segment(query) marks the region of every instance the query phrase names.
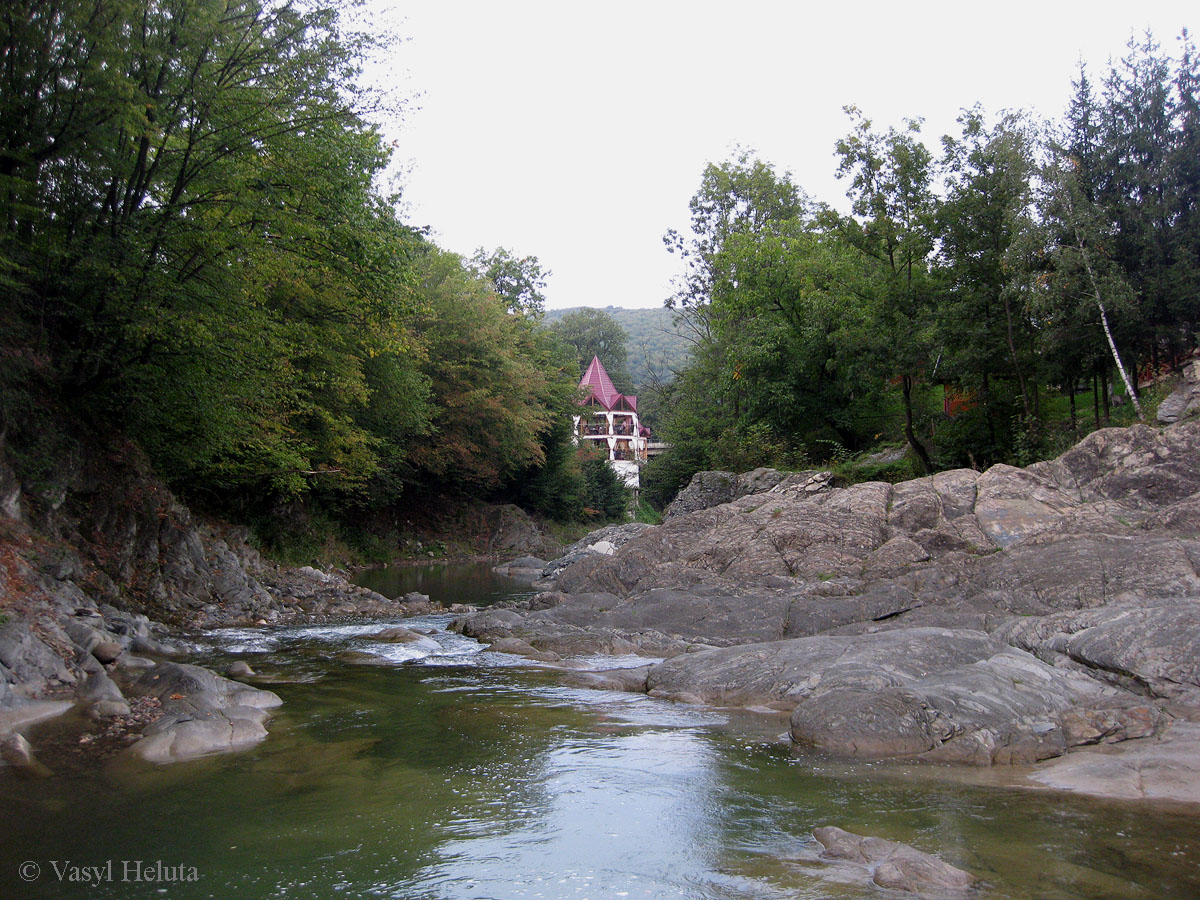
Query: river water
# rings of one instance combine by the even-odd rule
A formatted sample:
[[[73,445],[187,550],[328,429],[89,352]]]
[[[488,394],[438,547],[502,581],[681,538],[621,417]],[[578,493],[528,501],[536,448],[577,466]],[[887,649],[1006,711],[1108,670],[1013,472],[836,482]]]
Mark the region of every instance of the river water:
[[[437,653],[365,640],[376,624],[220,631],[209,634],[200,660],[221,667],[245,658],[286,702],[270,724],[271,738],[248,752],[159,768],[117,760],[98,768],[64,757],[53,780],[21,780],[0,769],[0,898],[214,898],[218,900],[281,900],[293,898],[404,898],[410,900],[677,898],[720,900],[902,897],[867,884],[855,867],[821,861],[810,831],[825,824],[912,843],[982,877],[981,897],[1050,900],[1194,900],[1200,896],[1200,815],[1196,810],[1099,801],[1016,787],[1011,772],[846,763],[791,755],[784,718],[689,707],[635,695],[570,688],[555,674],[445,631],[449,615],[410,619],[405,624],[433,631]],[[396,570],[365,575],[363,581],[394,594],[419,589],[444,602],[487,602],[522,589],[474,566]],[[357,666],[336,659],[347,648],[383,654],[388,666]]]

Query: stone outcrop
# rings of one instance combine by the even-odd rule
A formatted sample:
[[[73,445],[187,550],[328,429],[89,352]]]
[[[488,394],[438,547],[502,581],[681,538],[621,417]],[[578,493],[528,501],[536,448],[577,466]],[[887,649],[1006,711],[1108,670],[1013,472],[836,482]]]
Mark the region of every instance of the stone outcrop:
[[[487,551],[502,557],[518,553],[549,558],[558,555],[562,549],[560,544],[542,531],[535,521],[522,509],[512,504],[484,507],[485,525],[490,536]]]
[[[979,631],[916,628],[856,636],[821,636],[711,650],[678,656],[650,669],[647,685],[652,696],[695,696],[708,703],[793,709],[790,734],[798,745],[857,758],[913,757],[980,764],[1031,762],[1058,755],[1076,745],[1152,735],[1162,715],[1152,706],[1076,672],[1058,669]]]
[[[857,835],[834,826],[823,826],[813,830],[813,838],[825,848],[821,855],[825,859],[846,861],[864,867],[869,873],[873,882],[880,887],[920,894],[951,891],[965,891],[978,883],[974,875],[908,845],[875,837]]]
[[[197,667],[170,668],[185,650],[169,637],[168,627],[300,622],[354,616],[394,616],[411,608],[349,583],[342,573],[280,567],[263,560],[250,545],[247,531],[195,517],[153,476],[136,446],[116,440],[106,443],[80,436],[58,458],[38,461],[36,489],[26,489],[0,436],[0,736],[10,761],[25,759],[24,731],[45,718],[78,707],[95,732],[139,740],[137,754],[160,763],[247,746],[264,737],[268,710],[279,698],[229,681]],[[145,676],[177,687],[163,693],[140,680]]]
[[[223,677],[198,666],[161,661],[145,671],[126,688],[131,696],[152,697],[158,701],[162,714],[129,749],[131,753],[149,762],[166,763],[192,759],[213,753],[246,748],[267,738],[265,723],[271,710],[283,702],[272,692],[250,687]]]
[[[595,531],[565,548],[557,558],[545,564],[541,573],[542,578],[553,579],[564,569],[590,556],[610,556],[617,550],[652,526],[644,523],[631,522],[617,525],[609,525]]]
[[[1184,367],[1181,382],[1171,394],[1160,403],[1157,413],[1157,420],[1164,424],[1172,424],[1200,412],[1200,360],[1193,360]]]
[[[954,470],[895,485],[868,482],[840,488],[827,472],[745,478],[764,488],[746,493],[728,472],[700,476],[662,526],[643,528],[610,554],[581,554],[560,568],[541,596],[459,620],[456,627],[487,640],[514,636],[539,649],[635,652],[669,658],[649,668],[646,689],[663,697],[791,710],[793,739],[822,751],[861,756],[905,756],[983,764],[1040,761],[1079,746],[1155,738],[1181,711],[1200,707],[1200,421],[1191,419],[1161,430],[1144,426],[1096,431],[1060,457],[1024,469]]]
[[[1112,798],[1200,803],[1200,723],[1176,721],[1158,738],[1133,741],[1119,746],[1090,748],[1044,763],[1031,777],[1035,782],[1055,789]]]

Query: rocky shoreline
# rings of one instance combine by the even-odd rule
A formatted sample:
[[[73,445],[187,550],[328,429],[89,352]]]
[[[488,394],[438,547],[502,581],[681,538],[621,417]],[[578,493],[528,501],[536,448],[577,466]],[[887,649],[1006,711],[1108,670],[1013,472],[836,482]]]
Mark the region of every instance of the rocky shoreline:
[[[233,668],[228,677],[180,661],[190,649],[188,635],[200,629],[403,617],[432,611],[436,606],[421,594],[393,600],[351,583],[344,573],[278,566],[265,560],[250,546],[248,531],[196,518],[154,478],[135,448],[96,448],[54,471],[49,483],[29,492],[21,482],[0,443],[0,733],[0,760],[28,775],[49,775],[24,733],[50,718],[78,712],[79,744],[163,764],[252,745],[264,739],[271,711],[282,702],[274,693],[239,680],[250,673]]]
[[[658,527],[629,526],[590,536],[558,562],[514,561],[545,590],[532,599],[460,617],[452,627],[478,639],[564,658],[581,653],[636,653],[664,659],[646,668],[586,677],[593,683],[689,702],[775,709],[791,714],[790,735],[797,746],[840,756],[982,765],[1033,764],[1037,783],[1104,796],[1200,802],[1200,745],[1192,739],[1200,716],[1200,422],[1191,419],[1160,430],[1142,426],[1098,431],[1057,459],[1028,467],[953,471],[899,484],[836,485],[829,473],[699,473]]]
[[[532,598],[459,615],[451,627],[496,648],[565,669],[576,683],[686,702],[765,709],[790,715],[790,739],[809,751],[862,759],[897,759],[979,766],[1029,765],[1036,784],[1112,797],[1200,802],[1200,548],[1200,424],[1193,419],[1159,430],[1142,427],[1099,431],[1056,460],[1021,469],[958,470],[900,484],[838,485],[829,472],[700,473],[658,526],[631,524],[596,531],[551,562],[524,556],[500,569],[532,579],[542,591]],[[255,685],[247,670],[219,674],[183,662],[189,629],[396,618],[435,610],[421,594],[394,601],[351,583],[343,573],[276,566],[257,555],[243,530],[199,520],[136,466],[103,480],[81,466],[55,506],[26,499],[14,472],[0,453],[0,759],[30,775],[48,774],[22,733],[40,721],[75,709],[89,725],[80,739],[159,764],[244,747],[262,740],[278,696]],[[572,671],[571,656],[645,655],[647,666],[599,672]]]

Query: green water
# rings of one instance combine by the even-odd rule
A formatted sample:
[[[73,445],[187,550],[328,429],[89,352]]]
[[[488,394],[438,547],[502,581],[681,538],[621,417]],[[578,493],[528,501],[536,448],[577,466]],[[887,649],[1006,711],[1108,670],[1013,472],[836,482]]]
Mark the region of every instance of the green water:
[[[886,898],[892,895],[862,881],[856,869],[820,861],[810,830],[825,823],[912,843],[976,873],[987,883],[980,897],[1058,900],[1193,900],[1200,895],[1200,814],[1016,789],[956,770],[838,763],[792,757],[779,737],[784,720],[703,710],[640,696],[572,689],[555,674],[479,648],[456,634],[436,633],[443,652],[385,667],[352,667],[333,659],[342,649],[367,647],[361,626],[323,628],[227,631],[213,636],[209,662],[247,658],[284,700],[265,743],[247,752],[161,768],[119,763],[96,769],[64,762],[56,779],[29,782],[0,773],[0,898],[430,898],[591,898],[687,898],[697,900],[812,898]],[[123,882],[125,860],[195,868],[198,882]],[[115,880],[91,885],[58,881],[53,863],[104,867],[111,858]],[[43,874],[29,883],[18,876],[23,861],[37,862]],[[443,616],[416,620],[419,627],[444,627]]]

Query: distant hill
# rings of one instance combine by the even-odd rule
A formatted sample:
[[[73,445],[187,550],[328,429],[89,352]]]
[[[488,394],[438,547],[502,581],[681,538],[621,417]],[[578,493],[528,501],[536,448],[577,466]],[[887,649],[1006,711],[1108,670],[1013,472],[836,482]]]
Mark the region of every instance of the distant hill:
[[[601,309],[620,325],[627,335],[628,369],[639,391],[656,378],[664,382],[672,379],[674,374],[687,363],[690,353],[690,343],[674,328],[674,311],[664,308],[632,309],[609,306]],[[547,310],[544,319],[549,324],[583,307]]]

